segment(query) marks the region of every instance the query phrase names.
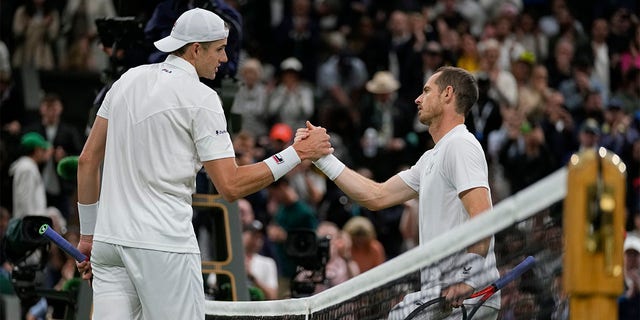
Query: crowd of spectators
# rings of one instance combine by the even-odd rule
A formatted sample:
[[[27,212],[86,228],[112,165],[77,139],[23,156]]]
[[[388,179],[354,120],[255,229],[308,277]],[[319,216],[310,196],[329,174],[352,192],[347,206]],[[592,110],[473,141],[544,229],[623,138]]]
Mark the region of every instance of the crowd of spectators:
[[[434,144],[425,126],[417,122],[415,102],[427,78],[443,65],[461,66],[477,75],[480,97],[466,118],[467,127],[484,147],[490,168],[490,182],[494,204],[519,191],[565,165],[572,153],[602,146],[618,154],[627,166],[626,212],[629,231],[640,216],[640,26],[638,1],[506,0],[412,0],[407,1],[319,0],[238,1],[206,0],[122,1],[100,0],[25,0],[2,2],[2,40],[0,44],[0,81],[2,206],[11,213],[15,209],[11,189],[15,184],[8,167],[20,156],[18,145],[25,132],[38,131],[54,148],[42,168],[49,205],[57,208],[73,230],[77,221],[73,186],[52,176],[52,169],[62,157],[79,153],[83,135],[65,124],[64,102],[54,93],[25,92],[14,76],[23,69],[52,70],[62,73],[81,70],[98,74],[115,62],[126,68],[162,60],[150,44],[168,33],[176,16],[194,5],[218,12],[232,29],[227,48],[231,62],[211,85],[234,100],[224,107],[228,114],[242,119],[232,130],[238,163],[253,163],[291,143],[294,131],[308,120],[329,130],[337,157],[376,180],[383,180],[410,164]],[[272,251],[281,276],[292,275],[292,266],[280,252],[287,228],[299,227],[316,228],[318,224],[331,223],[321,232],[348,237],[350,233],[341,231],[354,217],[367,217],[380,244],[375,246],[376,258],[358,266],[361,272],[416,245],[414,204],[410,203],[380,212],[370,212],[349,200],[339,189],[308,164],[303,164],[279,183],[247,198],[261,229],[265,236],[263,247],[276,246]],[[143,23],[141,42],[114,52],[101,44],[95,18],[133,16]],[[25,108],[23,96],[43,97],[39,114]],[[350,238],[351,250],[359,248],[359,240]],[[342,256],[358,259],[358,252]],[[236,86],[220,85],[225,79]],[[272,287],[266,296],[273,297]]]

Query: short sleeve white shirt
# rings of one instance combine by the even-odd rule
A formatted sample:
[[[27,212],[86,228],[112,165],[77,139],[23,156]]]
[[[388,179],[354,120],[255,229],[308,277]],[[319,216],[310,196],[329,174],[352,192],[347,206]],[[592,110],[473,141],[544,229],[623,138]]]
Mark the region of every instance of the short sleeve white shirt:
[[[408,169],[399,173],[400,178],[410,187],[419,193],[419,217],[420,243],[424,243],[471,219],[459,197],[461,192],[474,188],[480,187],[489,189],[488,180],[488,169],[485,156],[481,146],[478,141],[467,129],[465,125],[458,125],[444,136],[432,149],[425,152],[415,165]],[[423,282],[430,282],[437,281],[444,284],[453,282],[445,274],[455,266],[455,258],[442,262],[437,275],[432,274],[426,275],[423,271]],[[495,266],[495,259],[492,240],[489,253],[485,260],[485,268],[491,270],[487,275],[487,281],[498,279],[498,272]],[[497,307],[492,301],[488,301],[487,305]],[[434,276],[440,279],[429,278]]]
[[[182,58],[169,55],[164,63],[145,65],[130,69],[111,87],[97,115],[108,120],[108,126],[99,211],[94,240],[133,247],[174,252],[198,253],[199,249],[191,222],[192,216],[191,197],[195,190],[195,175],[202,166],[201,162],[235,156],[220,99],[216,92],[200,82],[194,67]]]

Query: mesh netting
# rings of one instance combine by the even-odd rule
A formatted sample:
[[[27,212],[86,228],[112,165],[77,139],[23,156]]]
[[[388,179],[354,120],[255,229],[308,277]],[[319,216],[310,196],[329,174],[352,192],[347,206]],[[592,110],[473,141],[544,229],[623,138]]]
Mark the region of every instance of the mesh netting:
[[[234,302],[206,301],[207,319],[306,319],[347,320],[386,319],[391,308],[399,302],[408,293],[417,291],[421,288],[420,270],[439,263],[472,244],[489,236],[495,236],[496,263],[501,275],[510,270],[527,256],[534,256],[537,262],[535,268],[504,288],[500,292],[501,307],[499,319],[521,319],[528,318],[549,319],[555,313],[563,312],[564,303],[560,283],[562,260],[562,200],[566,194],[566,170],[562,169],[524,190],[498,203],[493,210],[465,223],[438,237],[346,282],[309,297],[272,301],[250,302]]]

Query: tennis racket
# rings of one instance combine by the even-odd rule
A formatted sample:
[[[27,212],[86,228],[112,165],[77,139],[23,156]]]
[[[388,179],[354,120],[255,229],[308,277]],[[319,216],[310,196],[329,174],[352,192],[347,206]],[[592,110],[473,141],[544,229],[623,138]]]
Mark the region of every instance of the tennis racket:
[[[77,261],[80,262],[86,261],[89,259],[75,247],[54,230],[50,228],[48,224],[43,224],[39,230],[39,234],[47,238],[59,247],[65,252],[71,256]]]
[[[505,275],[483,289],[472,294],[469,298],[474,298],[481,297],[478,301],[467,315],[465,306],[461,306],[462,316],[462,320],[471,320],[480,307],[495,293],[533,267],[535,263],[535,259],[531,256],[529,256]],[[446,302],[445,297],[439,297],[422,304],[408,315],[404,320],[417,319],[428,319],[433,320],[446,318],[451,314],[452,308]]]

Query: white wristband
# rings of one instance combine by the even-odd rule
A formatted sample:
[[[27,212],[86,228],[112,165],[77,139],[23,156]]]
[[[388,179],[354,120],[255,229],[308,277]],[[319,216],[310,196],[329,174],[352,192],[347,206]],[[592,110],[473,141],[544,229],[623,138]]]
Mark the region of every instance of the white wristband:
[[[478,289],[481,284],[479,281],[479,277],[482,273],[483,268],[484,270],[485,258],[479,254],[473,253],[467,253],[463,255],[462,263],[460,267],[456,274],[456,280],[463,282],[469,285],[475,289]]]
[[[262,161],[268,166],[272,173],[275,181],[279,179],[300,163],[302,162],[295,149],[291,146],[274,155]]]
[[[332,154],[329,154],[320,158],[314,162],[313,162],[316,167],[320,169],[331,181],[335,180],[342,172],[346,167],[344,163],[343,163]]]
[[[77,203],[78,207],[79,218],[80,224],[80,235],[93,235],[96,223],[99,201],[95,203],[86,205],[84,204]]]

